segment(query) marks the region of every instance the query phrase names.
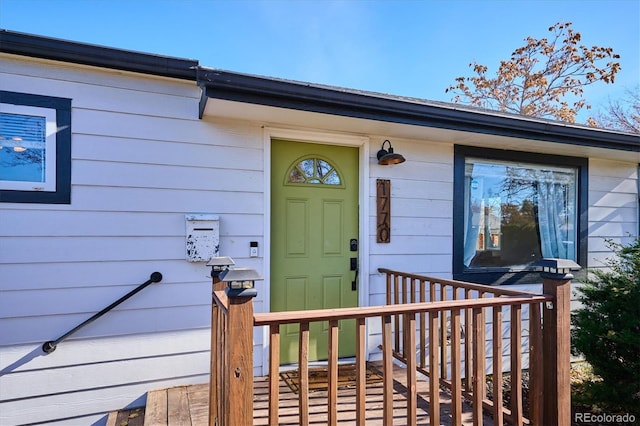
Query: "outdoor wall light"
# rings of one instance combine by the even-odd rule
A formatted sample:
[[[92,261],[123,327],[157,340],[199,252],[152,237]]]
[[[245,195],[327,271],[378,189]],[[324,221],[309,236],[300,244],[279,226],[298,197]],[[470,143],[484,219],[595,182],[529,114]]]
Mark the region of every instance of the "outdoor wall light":
[[[249,268],[234,268],[232,269],[227,269],[221,274],[222,282],[226,283],[227,286],[225,291],[229,297],[255,297],[258,293],[255,289],[255,281],[263,279],[256,270]]]
[[[381,149],[377,153],[378,164],[383,165],[389,165],[402,163],[406,161],[404,157],[400,154],[394,152],[394,151],[389,140],[385,140],[382,144]],[[388,150],[385,150],[384,147],[388,142]]]
[[[212,267],[211,274],[211,278],[219,277],[222,272],[226,270],[231,266],[236,263],[230,257],[226,256],[220,257],[213,257],[206,265]]]

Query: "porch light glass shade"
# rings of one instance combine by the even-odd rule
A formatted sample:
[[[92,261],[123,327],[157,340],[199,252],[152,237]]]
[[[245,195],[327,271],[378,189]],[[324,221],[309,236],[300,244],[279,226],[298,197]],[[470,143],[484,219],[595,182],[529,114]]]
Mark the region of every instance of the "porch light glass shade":
[[[226,283],[228,288],[236,290],[243,289],[250,289],[254,288],[254,281],[263,279],[254,269],[248,268],[234,268],[226,270],[221,280]]]
[[[391,144],[389,140],[385,140],[377,154],[378,164],[383,165],[389,165],[402,163],[407,160],[399,153],[395,153]],[[385,149],[385,144],[388,144],[388,149]]]
[[[567,274],[573,271],[577,271],[581,269],[581,266],[569,259],[543,258],[535,264],[542,272],[552,273],[557,274]]]
[[[227,270],[231,266],[236,263],[230,257],[226,256],[220,257],[213,257],[206,265],[211,267],[211,277],[218,279],[223,272]]]
[[[254,288],[254,281],[233,281],[229,283],[229,287],[232,289],[249,289]]]
[[[217,271],[219,271],[227,268],[230,266],[234,265],[236,263],[230,257],[226,256],[222,256],[220,257],[214,257],[205,265],[212,267],[212,270]]]

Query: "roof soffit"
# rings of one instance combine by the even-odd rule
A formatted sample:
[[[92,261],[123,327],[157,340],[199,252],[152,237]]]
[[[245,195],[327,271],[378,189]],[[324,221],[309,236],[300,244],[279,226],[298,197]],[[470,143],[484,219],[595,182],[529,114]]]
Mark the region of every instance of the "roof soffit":
[[[378,136],[386,138],[402,139],[436,143],[455,144],[471,146],[562,155],[601,158],[627,162],[632,161],[640,163],[640,152],[607,149],[590,146],[578,146],[571,144],[544,141],[468,131],[454,130],[385,121],[358,118],[269,106],[217,99],[208,99],[204,113],[204,120],[221,119],[241,120],[269,127],[314,129],[333,133],[337,132],[355,135]]]

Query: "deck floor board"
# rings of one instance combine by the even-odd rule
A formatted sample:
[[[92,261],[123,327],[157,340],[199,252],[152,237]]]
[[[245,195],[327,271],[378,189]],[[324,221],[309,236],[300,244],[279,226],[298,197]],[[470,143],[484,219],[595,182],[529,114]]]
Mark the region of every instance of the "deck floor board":
[[[147,406],[145,412],[145,425],[163,425],[174,426],[183,425],[204,426],[208,425],[209,384],[197,384],[188,386],[181,386],[149,392]],[[394,365],[393,425],[406,425],[407,402],[406,369]],[[298,397],[280,377],[279,393],[279,425],[299,425],[298,412]],[[382,383],[367,384],[366,393],[366,425],[383,425],[383,392]],[[254,425],[268,425],[269,377],[255,377],[254,382]],[[355,424],[356,412],[356,397],[355,388],[346,388],[338,390],[338,424]],[[309,394],[309,424],[327,424],[327,391],[317,391]],[[418,379],[416,384],[418,393],[416,425],[429,425],[429,379]],[[439,397],[441,405],[441,425],[451,425],[450,404],[450,395],[441,389]],[[463,404],[463,424],[472,424],[471,409],[468,404]],[[482,425],[492,425],[491,419],[485,416]]]

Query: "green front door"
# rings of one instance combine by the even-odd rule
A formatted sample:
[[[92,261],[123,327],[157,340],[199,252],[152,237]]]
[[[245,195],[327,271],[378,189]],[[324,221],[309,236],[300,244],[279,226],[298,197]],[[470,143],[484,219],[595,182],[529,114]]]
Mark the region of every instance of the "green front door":
[[[356,273],[353,269],[352,258],[357,262],[358,214],[358,148],[273,140],[271,152],[271,311],[282,311],[320,309],[343,307],[355,307],[358,303]],[[311,323],[310,330],[309,358],[313,360],[327,359],[328,323]],[[299,326],[287,325],[281,328],[281,364],[297,363]],[[355,352],[355,325],[353,321],[341,321],[339,332],[339,357],[352,356]]]

